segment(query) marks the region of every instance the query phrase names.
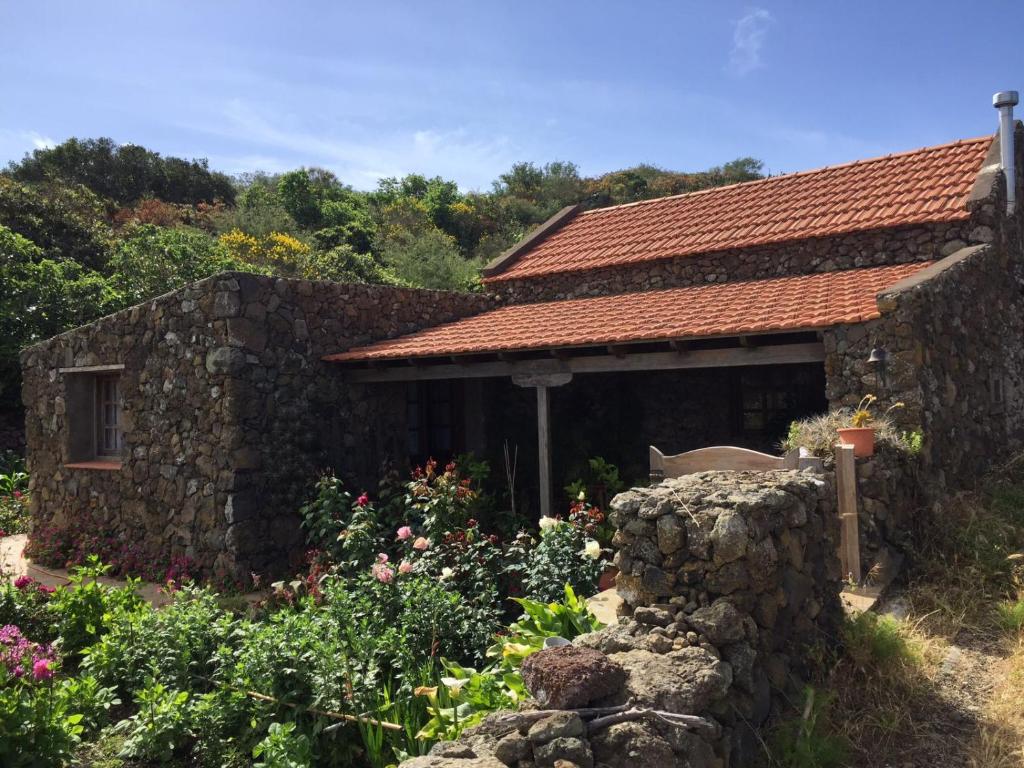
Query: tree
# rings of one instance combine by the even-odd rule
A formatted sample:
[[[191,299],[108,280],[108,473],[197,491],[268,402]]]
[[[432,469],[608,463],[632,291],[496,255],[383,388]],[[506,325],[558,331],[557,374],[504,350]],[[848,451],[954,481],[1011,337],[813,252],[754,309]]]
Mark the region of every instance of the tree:
[[[479,263],[465,258],[460,254],[453,237],[435,228],[416,233],[405,231],[393,235],[379,244],[378,249],[382,263],[391,269],[398,278],[412,286],[432,289],[462,291],[473,290],[479,286]]]
[[[4,226],[28,239],[41,249],[45,257],[58,261],[75,261],[90,269],[101,269],[106,261],[114,235],[106,221],[106,212],[102,203],[92,191],[80,185],[68,185],[50,182],[35,185],[23,184],[0,175],[0,221]]]
[[[17,405],[20,395],[20,371],[18,356],[23,347],[91,321],[118,308],[122,299],[102,276],[73,261],[49,259],[36,244],[0,224],[0,403],[9,408]]]
[[[130,226],[115,249],[108,265],[111,272],[110,284],[122,295],[124,303],[128,305],[136,304],[221,271],[251,269],[249,265],[230,254],[226,248],[204,232],[190,228],[168,228],[147,224]]]
[[[5,173],[22,182],[40,183],[50,181],[84,185],[98,195],[122,205],[130,205],[143,198],[152,197],[168,202],[192,205],[220,200],[228,204],[234,204],[235,189],[231,179],[225,174],[210,171],[206,160],[188,160],[172,157],[163,158],[157,153],[137,145],[119,145],[109,138],[82,140],[72,138],[52,148],[37,149],[17,163],[10,163]]]

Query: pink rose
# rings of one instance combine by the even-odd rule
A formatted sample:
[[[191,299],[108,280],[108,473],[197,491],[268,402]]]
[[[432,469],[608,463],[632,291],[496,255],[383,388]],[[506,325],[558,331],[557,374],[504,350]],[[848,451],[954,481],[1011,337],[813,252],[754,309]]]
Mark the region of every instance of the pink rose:
[[[429,547],[429,543],[427,539],[423,537],[418,537],[413,544],[413,548],[421,551],[425,550]]]
[[[33,579],[27,575],[21,575],[14,581],[14,585],[17,589],[21,590],[33,583],[34,579]]]
[[[362,507],[367,506],[369,502],[369,498],[367,494],[363,493],[357,498],[356,502],[357,506]]]
[[[407,526],[401,526],[397,531],[397,539],[403,541],[404,541],[412,537],[412,531],[411,527]]]
[[[413,569],[413,565],[409,562],[403,560],[398,567],[399,573],[406,574],[410,573]]]
[[[394,570],[382,562],[374,564],[371,568],[371,571],[374,577],[380,582],[386,584],[390,584],[394,577]]]
[[[16,500],[20,500],[22,498],[22,494],[21,492],[17,490],[13,492],[13,496]]]
[[[33,665],[33,677],[38,681],[51,679],[54,673],[51,667],[51,661],[47,659],[37,659]]]
[[[378,561],[383,564],[388,562],[388,555],[384,553],[379,553],[377,556]]]

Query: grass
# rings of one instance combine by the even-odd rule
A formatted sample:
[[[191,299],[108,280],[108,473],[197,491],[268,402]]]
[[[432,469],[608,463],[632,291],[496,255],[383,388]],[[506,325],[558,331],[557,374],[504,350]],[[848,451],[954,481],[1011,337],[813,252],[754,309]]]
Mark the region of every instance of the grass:
[[[980,491],[958,495],[934,513],[919,514],[901,596],[909,608],[904,620],[870,613],[845,622],[842,652],[822,672],[815,703],[780,725],[772,742],[773,764],[782,768],[826,768],[938,764],[967,765],[971,768],[1024,768],[1024,455],[995,472]],[[981,711],[966,710],[961,699],[969,695]],[[946,681],[943,674],[960,675]]]
[[[1003,669],[998,670],[997,678],[1002,681],[983,712],[983,721],[977,737],[970,746],[970,768],[1021,768],[1024,764],[1024,634],[1019,631]]]

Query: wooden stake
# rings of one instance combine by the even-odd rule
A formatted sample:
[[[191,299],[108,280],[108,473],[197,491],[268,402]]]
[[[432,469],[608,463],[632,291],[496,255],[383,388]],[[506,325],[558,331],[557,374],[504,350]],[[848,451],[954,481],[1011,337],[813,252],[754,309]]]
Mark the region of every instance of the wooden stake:
[[[541,515],[545,517],[551,517],[551,458],[549,408],[549,387],[541,385],[536,387],[537,397],[537,417],[539,468],[540,500]]]
[[[836,468],[838,505],[841,527],[839,552],[844,578],[850,578],[859,585],[861,578],[857,502],[856,469],[853,445],[836,444]]]

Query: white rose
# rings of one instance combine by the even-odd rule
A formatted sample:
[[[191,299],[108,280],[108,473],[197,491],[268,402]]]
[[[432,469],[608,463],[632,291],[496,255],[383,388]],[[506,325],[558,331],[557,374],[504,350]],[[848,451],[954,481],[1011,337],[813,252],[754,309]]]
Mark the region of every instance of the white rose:
[[[579,502],[585,501],[586,496],[584,490],[579,491],[579,492],[577,497]]]
[[[441,580],[446,580],[451,578],[454,574],[453,570],[449,567],[444,567],[441,572],[440,576]]]
[[[539,527],[541,532],[545,532],[556,527],[558,523],[557,519],[550,517],[544,516],[539,519]]]
[[[583,554],[595,560],[600,558],[601,554],[601,548],[599,543],[594,540],[587,540],[582,554]]]

